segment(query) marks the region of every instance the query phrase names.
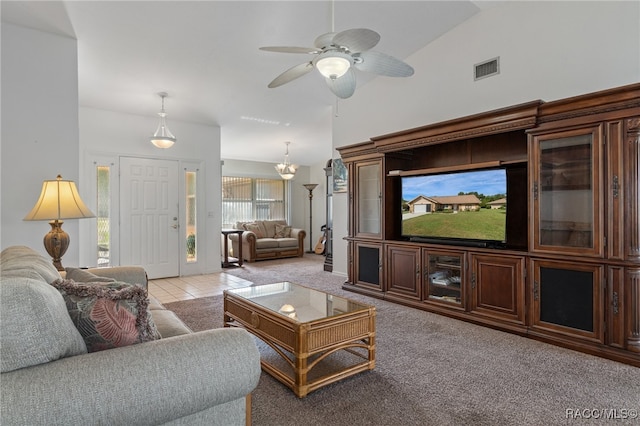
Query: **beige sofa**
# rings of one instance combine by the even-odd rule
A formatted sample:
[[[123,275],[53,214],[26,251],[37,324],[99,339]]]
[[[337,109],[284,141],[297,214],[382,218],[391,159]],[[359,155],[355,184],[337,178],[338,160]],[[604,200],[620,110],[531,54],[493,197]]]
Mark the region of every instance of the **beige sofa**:
[[[233,253],[235,257],[239,252],[239,244],[242,244],[242,255],[245,261],[252,262],[258,260],[273,259],[291,257],[302,257],[304,254],[304,241],[307,233],[302,229],[294,228],[288,225],[286,221],[282,220],[262,220],[264,221],[244,222],[238,222],[235,229],[241,229],[245,231],[241,238],[236,234],[229,235],[232,245]]]
[[[260,359],[254,340],[245,330],[237,328],[217,329],[194,333],[174,314],[156,301],[145,304],[145,292],[124,283],[117,284],[142,295],[142,306],[146,306],[145,317],[150,313],[158,333],[153,340],[110,349],[88,352],[88,344],[71,318],[69,307],[70,299],[65,299],[54,285],[71,283],[71,278],[63,281],[51,262],[25,246],[14,246],[3,250],[0,256],[0,359],[2,368],[0,376],[0,422],[3,426],[16,425],[241,425],[250,424],[250,394],[257,385],[260,375]],[[146,288],[147,280],[144,268],[122,267],[88,270],[96,275],[110,277]],[[92,282],[84,287],[105,284]]]

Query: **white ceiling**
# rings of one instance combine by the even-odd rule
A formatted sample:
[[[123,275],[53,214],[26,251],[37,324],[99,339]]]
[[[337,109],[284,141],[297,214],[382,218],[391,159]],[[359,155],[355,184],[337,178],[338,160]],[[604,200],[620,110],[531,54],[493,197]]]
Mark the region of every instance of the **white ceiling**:
[[[280,45],[312,47],[316,36],[332,30],[332,3],[328,1],[8,1],[2,0],[2,21],[73,37],[78,39],[79,105],[146,116],[155,116],[160,107],[159,91],[169,92],[165,105],[169,129],[173,120],[221,126],[222,139],[221,158],[280,162],[284,154],[284,141],[290,141],[290,161],[303,165],[316,164],[331,156],[331,118],[336,101],[323,80],[315,71],[281,87],[269,90],[266,85],[284,70],[310,59],[308,55],[259,51],[259,46]],[[406,61],[410,55],[490,4],[467,1],[339,1],[335,2],[335,32],[352,28],[370,28],[381,34],[381,42],[373,49]],[[358,96],[358,89],[376,77],[357,71],[358,88],[352,98],[340,102],[348,102]]]

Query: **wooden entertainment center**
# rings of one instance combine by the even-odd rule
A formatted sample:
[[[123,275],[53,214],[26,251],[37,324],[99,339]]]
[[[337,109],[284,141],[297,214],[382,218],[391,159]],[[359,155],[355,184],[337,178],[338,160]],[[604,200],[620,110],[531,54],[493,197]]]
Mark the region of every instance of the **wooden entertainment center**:
[[[338,148],[349,174],[348,278],[345,289],[510,332],[640,367],[640,84],[635,84],[553,102],[536,101],[377,137],[363,143]],[[433,241],[422,242],[402,237],[401,178],[407,176],[495,168],[505,168],[507,177],[506,240],[501,248],[471,244]]]

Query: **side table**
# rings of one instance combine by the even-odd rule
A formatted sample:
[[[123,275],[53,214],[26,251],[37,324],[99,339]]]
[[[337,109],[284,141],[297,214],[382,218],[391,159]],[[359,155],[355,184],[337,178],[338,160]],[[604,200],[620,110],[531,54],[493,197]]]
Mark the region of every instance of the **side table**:
[[[242,243],[242,235],[244,232],[244,230],[234,229],[222,229],[221,232],[224,237],[224,251],[222,265],[223,268],[227,268],[235,266],[243,266]],[[234,255],[237,255],[237,258],[229,258],[228,249],[228,236],[231,234],[237,234],[239,239],[238,246],[238,253],[234,253]]]

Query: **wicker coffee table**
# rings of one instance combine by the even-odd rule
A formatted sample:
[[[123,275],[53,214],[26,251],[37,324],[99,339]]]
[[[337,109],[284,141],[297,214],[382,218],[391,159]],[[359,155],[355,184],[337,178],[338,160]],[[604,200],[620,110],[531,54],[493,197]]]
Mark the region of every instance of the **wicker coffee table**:
[[[261,339],[269,353],[265,355],[266,350],[261,350],[262,369],[290,388],[300,398],[317,389],[344,378],[375,367],[375,308],[371,306],[289,282],[282,282],[224,291],[224,319],[226,327],[241,326]]]

